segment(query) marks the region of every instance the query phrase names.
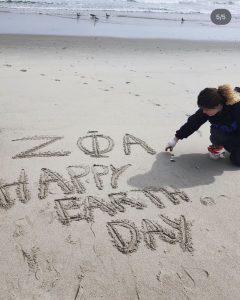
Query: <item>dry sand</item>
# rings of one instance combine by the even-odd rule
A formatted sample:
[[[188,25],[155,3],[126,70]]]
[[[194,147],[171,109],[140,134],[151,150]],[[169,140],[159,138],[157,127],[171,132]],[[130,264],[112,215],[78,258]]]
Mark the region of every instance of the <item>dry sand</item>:
[[[239,248],[240,178],[239,170],[226,159],[211,161],[206,153],[209,142],[209,125],[205,124],[201,129],[186,140],[179,142],[174,151],[176,161],[170,161],[170,154],[164,152],[165,145],[175,132],[196,109],[196,99],[200,89],[225,83],[240,85],[239,43],[212,43],[160,40],[135,40],[92,38],[17,36],[1,35],[0,40],[1,117],[0,122],[1,159],[0,216],[1,243],[0,262],[0,299],[42,300],[147,299],[238,299],[240,280]]]

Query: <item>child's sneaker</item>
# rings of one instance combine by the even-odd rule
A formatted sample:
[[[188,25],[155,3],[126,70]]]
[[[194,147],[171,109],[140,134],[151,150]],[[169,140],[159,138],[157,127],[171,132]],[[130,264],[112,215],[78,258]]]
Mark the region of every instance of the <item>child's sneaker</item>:
[[[211,145],[208,148],[208,150],[210,158],[216,160],[220,158],[224,158],[225,150],[223,146],[219,146]]]

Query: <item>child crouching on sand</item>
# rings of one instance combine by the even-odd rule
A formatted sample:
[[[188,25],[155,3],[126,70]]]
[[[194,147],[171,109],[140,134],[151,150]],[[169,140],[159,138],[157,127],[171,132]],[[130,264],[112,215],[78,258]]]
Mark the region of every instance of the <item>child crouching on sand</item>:
[[[234,90],[228,85],[223,85],[216,88],[206,88],[199,93],[197,102],[199,109],[194,114],[189,117],[187,121],[180,129],[176,131],[175,137],[167,144],[165,151],[172,151],[179,139],[185,139],[196,131],[207,121],[211,122],[210,137],[211,144],[208,148],[209,153],[211,158],[218,159],[224,152],[226,149],[230,154],[230,159],[235,165],[240,166],[240,98],[239,89],[237,86]]]

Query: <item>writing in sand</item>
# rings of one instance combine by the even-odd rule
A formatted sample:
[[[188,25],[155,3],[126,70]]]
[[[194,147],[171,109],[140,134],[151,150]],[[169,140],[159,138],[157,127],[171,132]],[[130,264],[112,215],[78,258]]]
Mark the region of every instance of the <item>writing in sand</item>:
[[[126,206],[138,210],[144,210],[150,205],[154,205],[157,209],[162,210],[170,203],[178,206],[182,201],[189,202],[190,200],[186,193],[174,187],[148,187],[141,189],[133,189],[126,191],[117,191],[119,179],[133,165],[127,164],[120,166],[97,164],[88,165],[86,164],[79,164],[77,165],[71,165],[66,168],[68,174],[68,178],[64,178],[62,174],[46,167],[40,169],[38,188],[38,192],[37,199],[43,200],[48,198],[50,193],[50,187],[53,186],[58,189],[60,196],[54,199],[56,212],[59,220],[63,225],[68,225],[74,221],[94,222],[94,214],[95,210],[99,210],[111,218],[126,212]],[[178,216],[178,218],[172,219],[161,213],[158,221],[154,221],[147,218],[142,218],[141,223],[141,228],[138,228],[135,223],[130,220],[123,219],[107,220],[106,227],[114,246],[121,252],[125,254],[131,253],[137,250],[140,242],[142,239],[145,246],[152,250],[156,250],[156,236],[163,241],[172,244],[179,244],[182,250],[192,252],[192,242],[190,229],[191,223],[187,221],[184,215]],[[29,180],[26,169],[22,169],[13,181],[7,183],[1,180],[0,189],[0,207],[7,210],[14,206],[17,198],[22,204],[26,204],[32,199]],[[79,138],[77,142],[78,148],[85,154],[94,158],[107,157],[106,153],[111,151],[114,146],[114,142],[112,138],[108,136],[100,134],[96,131],[89,131],[87,135]],[[42,149],[64,137],[42,136],[34,136],[21,138],[13,141],[43,140],[45,141],[30,149],[22,151],[14,156],[13,159],[28,158],[65,156],[69,155],[71,151],[42,151]],[[123,138],[123,148],[126,155],[130,154],[133,145],[138,145],[148,153],[152,155],[157,153],[146,142],[130,134],[125,134]],[[98,191],[104,190],[104,175],[109,178],[109,188],[113,190],[104,197],[88,194],[88,190],[84,179],[90,176]]]

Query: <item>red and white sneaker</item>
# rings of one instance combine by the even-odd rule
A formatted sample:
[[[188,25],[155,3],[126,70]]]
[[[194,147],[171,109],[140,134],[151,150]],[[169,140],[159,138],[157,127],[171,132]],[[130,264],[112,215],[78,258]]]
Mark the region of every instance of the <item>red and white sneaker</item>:
[[[211,145],[208,147],[208,150],[210,158],[216,160],[220,158],[224,158],[225,157],[224,153],[225,155],[225,150],[223,146],[219,146]]]

